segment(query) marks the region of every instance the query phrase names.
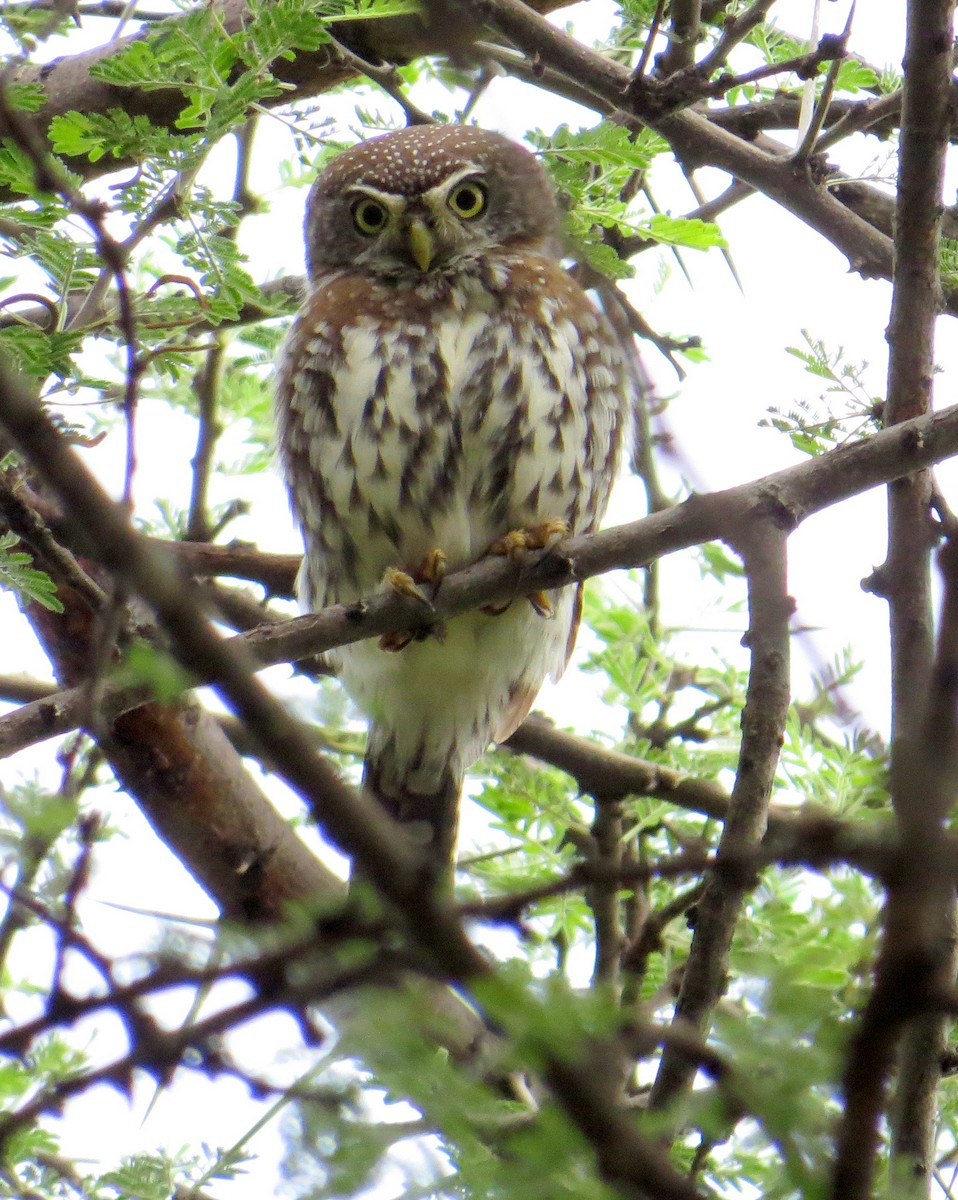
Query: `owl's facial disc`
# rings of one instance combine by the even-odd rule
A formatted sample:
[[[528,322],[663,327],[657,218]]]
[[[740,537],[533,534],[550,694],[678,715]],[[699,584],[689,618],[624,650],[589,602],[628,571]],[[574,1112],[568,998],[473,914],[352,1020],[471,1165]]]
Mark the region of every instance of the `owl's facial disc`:
[[[369,259],[395,258],[426,273],[431,267],[445,265],[462,254],[467,245],[476,246],[475,231],[487,209],[488,191],[481,171],[470,163],[419,195],[399,195],[383,191],[364,183],[355,185],[348,190],[352,198],[349,209],[355,233],[370,243]]]

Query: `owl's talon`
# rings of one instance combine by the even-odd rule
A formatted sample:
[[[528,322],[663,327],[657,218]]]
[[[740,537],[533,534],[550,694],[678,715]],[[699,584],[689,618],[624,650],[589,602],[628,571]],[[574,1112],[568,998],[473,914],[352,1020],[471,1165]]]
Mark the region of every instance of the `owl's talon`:
[[[378,644],[380,649],[391,653],[397,653],[407,647],[415,638],[416,634],[412,631],[396,631],[382,635],[379,639]]]
[[[379,648],[387,652],[394,653],[400,652],[414,641],[423,641],[433,638],[441,644],[445,642],[447,635],[447,631],[445,623],[441,621],[436,622],[412,631],[396,631],[382,635],[378,641]]]
[[[545,549],[553,547],[571,534],[571,527],[565,519],[555,518],[542,523],[529,531],[534,539],[532,549]]]
[[[537,614],[544,619],[552,619],[555,615],[555,611],[554,607],[545,591],[540,590],[530,594],[527,598]]]
[[[416,601],[432,611],[433,607],[431,600],[418,585],[417,581],[412,574],[394,567],[388,567],[383,575],[383,583],[385,587],[399,595]]]
[[[413,571],[407,571],[394,567],[387,568],[383,575],[383,586],[401,596],[414,600],[425,608],[429,614],[435,614],[435,609],[431,599],[420,587],[420,583],[431,584],[434,592],[446,572],[447,559],[442,550],[437,548],[430,551]],[[412,642],[435,638],[441,643],[446,639],[446,629],[444,623],[438,620],[411,631],[398,631],[381,635],[378,644],[381,650],[393,653],[403,650]]]
[[[422,561],[413,573],[413,579],[418,582],[438,585],[445,576],[447,568],[447,557],[441,549],[435,548],[426,554]]]
[[[555,518],[530,527],[511,530],[489,546],[489,554],[507,557],[514,561],[520,558],[527,550],[538,550],[550,548],[569,535],[570,527],[566,520]]]
[[[518,561],[527,549],[531,548],[528,531],[521,529],[516,529],[508,532],[489,547],[489,554],[508,558],[512,562]]]
[[[555,518],[527,528],[522,528],[509,531],[489,547],[489,554],[503,556],[518,564],[527,551],[551,548],[570,533],[570,526],[564,519]],[[537,614],[545,619],[554,617],[554,608],[546,593],[540,590],[529,595],[528,600]],[[510,601],[503,604],[494,602],[481,607],[481,611],[489,615],[501,615],[511,606]]]

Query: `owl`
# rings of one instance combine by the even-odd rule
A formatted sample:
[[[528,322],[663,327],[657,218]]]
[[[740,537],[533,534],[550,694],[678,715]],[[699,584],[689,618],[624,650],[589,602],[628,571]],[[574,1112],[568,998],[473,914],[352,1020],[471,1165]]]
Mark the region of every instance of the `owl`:
[[[502,135],[467,126],[416,126],[370,139],[340,154],[321,170],[309,195],[305,227],[308,293],[286,342],[275,387],[279,457],[306,552],[300,576],[300,598],[308,609],[356,599],[386,585],[427,597],[446,570],[468,565],[491,551],[519,555],[562,534],[592,532],[603,515],[618,461],[629,400],[624,352],[601,314],[561,264],[560,211],[547,176],[532,154]],[[462,776],[492,742],[506,739],[523,719],[546,677],[558,678],[568,661],[580,617],[581,590],[570,589],[456,617],[430,635],[365,641],[335,650],[331,656],[347,691],[369,722],[363,783],[422,846],[426,862],[447,871],[453,858]]]

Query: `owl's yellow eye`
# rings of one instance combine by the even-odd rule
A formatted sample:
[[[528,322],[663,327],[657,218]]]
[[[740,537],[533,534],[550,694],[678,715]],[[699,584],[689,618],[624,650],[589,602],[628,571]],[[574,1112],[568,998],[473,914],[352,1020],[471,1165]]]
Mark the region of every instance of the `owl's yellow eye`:
[[[388,213],[384,205],[375,200],[368,198],[360,198],[353,205],[351,210],[354,226],[361,233],[367,236],[374,236],[382,231],[388,219]]]
[[[450,194],[447,202],[452,211],[458,216],[467,220],[476,218],[485,210],[487,197],[485,188],[476,181],[460,183]]]

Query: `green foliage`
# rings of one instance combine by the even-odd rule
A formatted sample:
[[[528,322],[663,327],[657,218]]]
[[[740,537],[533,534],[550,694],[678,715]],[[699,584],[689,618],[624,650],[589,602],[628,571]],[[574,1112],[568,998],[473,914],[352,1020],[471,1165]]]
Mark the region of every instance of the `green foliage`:
[[[14,192],[29,195],[36,191],[35,165],[25,152],[8,139],[1,139],[0,144],[0,183],[9,188]]]
[[[13,82],[6,85],[5,94],[6,100],[10,107],[17,111],[33,113],[38,112],[47,99],[43,86],[38,83]]]
[[[581,1136],[557,1110],[546,1106],[531,1123],[523,1105],[461,1070],[444,1050],[437,1048],[443,1023],[425,991],[382,991],[337,1046],[336,1060],[319,1078],[310,1101],[300,1106],[288,1134],[290,1145],[285,1171],[299,1194],[352,1195],[373,1184],[386,1164],[405,1175],[407,1187],[458,1196],[529,1197],[540,1200],[611,1200],[612,1193],[598,1179],[592,1157]],[[554,1029],[563,1029],[569,1054],[577,1051],[576,1028],[584,1039],[619,1020],[613,1006],[594,997],[575,997],[563,986],[545,985],[539,998],[529,999],[534,982],[516,963],[511,981],[503,974],[483,992],[482,1001],[508,1021],[520,1044],[519,1059],[504,1069],[539,1058]],[[436,1139],[437,1150],[423,1156],[404,1149],[404,1143],[428,1133]],[[420,1120],[401,1116],[411,1100],[421,1115]],[[349,1059],[360,1054],[368,1069],[359,1073]]]
[[[714,247],[727,248],[727,244],[714,223],[706,222],[697,219],[675,218],[660,214],[655,214],[635,228],[652,240],[662,244],[702,250]]]
[[[625,0],[623,7],[624,11],[631,21],[644,28],[648,28],[658,8],[657,0]]]
[[[958,240],[942,237],[939,251],[943,286],[954,287],[958,281]]]
[[[748,41],[760,50],[766,63],[773,65],[791,60],[806,52],[808,48],[805,44],[784,33],[771,24],[763,23],[756,26],[754,30],[749,34]]]
[[[843,346],[831,352],[822,340],[813,338],[806,330],[801,330],[808,349],[787,346],[787,352],[801,361],[808,373],[827,382],[828,386],[818,405],[799,399],[787,411],[773,405],[769,409],[770,417],[759,422],[761,426],[773,428],[787,435],[795,448],[811,456],[817,456],[851,440],[856,440],[880,429],[884,401],[869,392],[866,381],[867,362],[852,363],[846,360]]]
[[[121,665],[112,675],[117,685],[134,687],[145,684],[157,701],[172,701],[180,697],[196,681],[172,658],[146,642],[136,641],[128,650]]]
[[[95,163],[107,155],[117,158],[140,157],[148,154],[155,164],[167,167],[185,165],[197,154],[197,139],[169,131],[155,124],[144,114],[131,114],[120,108],[112,108],[103,113],[82,113],[74,111],[54,117],[50,126],[51,145],[56,153],[86,158]]]
[[[32,566],[33,558],[28,552],[12,550],[21,541],[16,534],[9,532],[0,533],[0,588],[11,590],[17,595],[21,603],[37,603],[49,611],[64,612],[62,602],[56,597],[56,586],[46,573]]]
[[[874,813],[887,818],[889,811],[887,776],[888,765],[884,754],[876,752],[872,739],[862,732],[835,738],[822,733],[818,719],[811,725],[807,719],[808,710],[797,706],[787,725],[780,770],[791,786],[806,802],[836,817],[863,819]]]
[[[72,379],[78,381],[77,365],[73,356],[82,344],[83,335],[79,333],[47,333],[29,324],[17,325],[12,324],[0,330],[0,352],[28,378],[38,383],[53,375],[62,380]]]
[[[244,32],[229,36],[213,9],[196,9],[175,22],[165,23],[151,36],[129,42],[120,52],[100,61],[90,71],[97,80],[119,87],[134,87],[148,92],[173,87],[183,92],[186,103],[176,121],[176,127],[183,130],[220,128],[221,132],[245,116],[250,105],[275,93],[276,86],[267,69],[270,60],[295,48],[295,38],[301,35],[302,23],[298,21],[292,43],[276,38],[277,24],[268,17],[262,22],[252,22]],[[263,36],[248,31],[261,24]],[[283,0],[287,13],[291,6]]]
[[[741,667],[718,658],[714,664],[685,665],[675,657],[673,634],[656,630],[653,615],[623,604],[613,604],[596,589],[586,600],[586,618],[602,645],[589,656],[584,669],[599,673],[607,682],[604,701],[625,711],[631,750],[641,757],[659,761],[704,778],[714,778],[723,768],[734,767],[740,716],[744,701],[746,677]]]
[[[850,57],[841,61],[835,83],[836,90],[855,94],[861,91],[875,92],[879,90],[880,80],[874,68]]]
[[[331,22],[381,18],[415,15],[421,11],[415,0],[324,0],[322,7],[324,17]]]
[[[206,301],[205,315],[214,323],[238,318],[245,304],[260,305],[262,298],[259,290],[249,274],[241,264],[242,259],[232,239],[211,232],[191,231],[178,241],[176,248],[186,264],[196,270],[200,287],[205,289]]]
[[[715,225],[700,221],[636,213],[630,200],[624,198],[644,176],[655,157],[667,148],[663,139],[645,128],[636,134],[608,121],[588,130],[574,132],[563,124],[550,136],[538,130],[529,136],[568,207],[568,232],[571,242],[590,264],[614,279],[630,276],[631,268],[616,255],[613,248],[603,242],[600,231],[604,228],[670,245],[699,249],[725,245]]]
[[[33,848],[32,857],[47,855],[59,838],[71,828],[77,816],[77,806],[73,799],[62,793],[45,791],[38,783],[24,783],[3,792],[3,823],[0,827],[0,840],[6,849],[16,851],[28,842]],[[61,872],[62,864],[58,862],[55,873]]]
[[[167,1200],[171,1196],[187,1192],[210,1180],[228,1181],[241,1172],[240,1164],[220,1165],[218,1154],[205,1148],[201,1155],[183,1151],[179,1155],[143,1154],[124,1158],[118,1167],[90,1180],[88,1186],[97,1195],[106,1194],[119,1200]]]

